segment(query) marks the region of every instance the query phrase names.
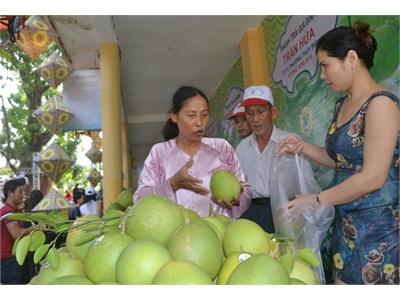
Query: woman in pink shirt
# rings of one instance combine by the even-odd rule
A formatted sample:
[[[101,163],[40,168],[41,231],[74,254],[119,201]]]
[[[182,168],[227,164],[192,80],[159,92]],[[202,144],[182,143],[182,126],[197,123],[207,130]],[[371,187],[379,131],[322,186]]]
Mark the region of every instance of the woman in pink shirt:
[[[180,88],[175,92],[169,118],[163,130],[165,142],[154,145],[145,161],[138,183],[138,188],[134,195],[134,202],[139,201],[143,196],[154,193],[164,196],[177,203],[195,211],[202,216],[207,216],[215,214],[223,214],[232,218],[238,218],[246,211],[250,204],[251,194],[250,187],[245,180],[245,177],[234,150],[226,140],[217,138],[205,138],[204,134],[209,120],[209,112],[208,101],[204,93],[193,87],[186,86]],[[210,180],[214,170],[229,170],[235,175],[241,184],[242,192],[235,200],[231,202],[213,198],[209,189]]]

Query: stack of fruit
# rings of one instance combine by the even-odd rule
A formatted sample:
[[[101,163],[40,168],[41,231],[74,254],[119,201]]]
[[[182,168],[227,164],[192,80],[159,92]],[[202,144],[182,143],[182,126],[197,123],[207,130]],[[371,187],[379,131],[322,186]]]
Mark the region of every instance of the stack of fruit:
[[[56,249],[50,244],[45,244],[39,230],[16,242],[16,254],[19,262],[22,263],[28,251],[34,251],[35,262],[41,261],[40,273],[32,279],[31,284],[319,284],[313,268],[319,263],[314,254],[308,249],[297,251],[283,251],[283,245],[277,238],[267,233],[257,223],[244,219],[232,220],[223,215],[201,217],[195,212],[158,195],[147,195],[133,206],[127,207],[132,201],[132,192],[124,191],[114,205],[100,218],[94,216],[81,218],[75,221],[69,229],[65,247]]]

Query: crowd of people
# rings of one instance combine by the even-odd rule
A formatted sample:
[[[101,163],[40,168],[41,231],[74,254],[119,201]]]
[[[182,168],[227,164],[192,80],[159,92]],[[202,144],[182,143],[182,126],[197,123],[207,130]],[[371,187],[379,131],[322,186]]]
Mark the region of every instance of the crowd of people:
[[[223,214],[233,219],[244,218],[252,220],[269,233],[274,233],[274,217],[272,213],[270,199],[270,177],[272,161],[286,155],[298,154],[302,164],[312,171],[310,161],[335,170],[334,182],[332,186],[315,194],[297,196],[288,203],[289,212],[304,204],[314,208],[323,205],[335,207],[335,218],[332,225],[333,233],[328,242],[333,271],[330,275],[334,284],[369,284],[374,283],[399,284],[399,170],[397,165],[399,157],[399,99],[372,79],[370,72],[378,43],[370,33],[368,24],[359,22],[352,27],[338,27],[324,34],[318,41],[316,48],[317,59],[321,69],[321,79],[335,92],[345,94],[337,100],[331,124],[328,129],[324,147],[311,145],[296,135],[278,128],[273,124],[279,114],[270,87],[263,85],[252,85],[245,89],[243,98],[230,117],[241,140],[235,150],[225,139],[206,137],[206,131],[209,119],[209,102],[205,94],[195,87],[185,86],[178,89],[174,94],[168,120],[163,129],[164,141],[153,146],[150,151],[138,180],[138,187],[132,199],[135,203],[148,194],[159,194],[204,216]],[[5,204],[1,211],[1,240],[2,283],[15,283],[15,272],[20,269],[11,253],[12,243],[16,238],[29,232],[29,228],[24,228],[17,223],[3,218],[6,214],[18,211],[24,197],[23,185],[12,179],[4,185]],[[234,199],[215,199],[209,190],[209,182],[214,171],[219,169],[227,170],[236,176],[241,186],[241,193]],[[76,186],[72,192],[73,206],[69,213],[71,219],[90,214],[101,214],[102,206],[93,188],[82,189]],[[30,211],[43,195],[33,190],[25,206],[25,211]],[[374,274],[383,274],[378,279]],[[381,259],[376,261],[377,254]]]

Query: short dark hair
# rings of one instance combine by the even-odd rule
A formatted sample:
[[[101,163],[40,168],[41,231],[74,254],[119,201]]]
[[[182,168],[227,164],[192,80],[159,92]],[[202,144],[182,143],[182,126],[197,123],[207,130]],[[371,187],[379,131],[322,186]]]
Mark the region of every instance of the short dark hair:
[[[203,92],[196,88],[191,86],[181,86],[175,93],[172,100],[172,107],[169,111],[169,113],[178,113],[182,108],[187,100],[195,96],[200,96],[206,100],[208,106],[209,102],[206,96]],[[165,142],[166,141],[170,140],[178,136],[179,132],[178,128],[176,123],[175,123],[169,118],[164,126],[162,131]]]
[[[22,180],[15,179],[11,179],[4,184],[3,191],[4,197],[2,200],[3,203],[5,203],[8,197],[8,193],[10,192],[15,193],[16,189],[20,186],[22,186],[25,184],[20,181]]]
[[[370,24],[359,21],[354,24],[353,27],[342,26],[333,29],[324,34],[317,42],[316,51],[321,50],[327,51],[328,55],[332,57],[336,57],[342,60],[346,57],[349,50],[354,50],[363,62],[367,69],[372,69],[374,56],[377,49],[377,42],[374,36],[369,32]]]

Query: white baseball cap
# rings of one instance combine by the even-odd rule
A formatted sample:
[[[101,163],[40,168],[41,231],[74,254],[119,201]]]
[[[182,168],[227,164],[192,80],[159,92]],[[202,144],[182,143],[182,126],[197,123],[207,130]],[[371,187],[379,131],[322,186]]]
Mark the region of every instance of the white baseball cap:
[[[237,105],[234,109],[232,113],[228,119],[231,119],[238,116],[245,115],[245,111],[244,107],[241,106],[241,102],[237,104]]]
[[[92,187],[90,187],[85,190],[85,195],[87,196],[91,196],[95,194],[96,193],[94,188]]]
[[[264,85],[259,85],[261,86],[250,86],[245,89],[244,94],[243,101],[240,106],[244,107],[254,105],[264,105],[268,103],[272,105],[273,105],[273,99],[272,92],[270,88]]]

